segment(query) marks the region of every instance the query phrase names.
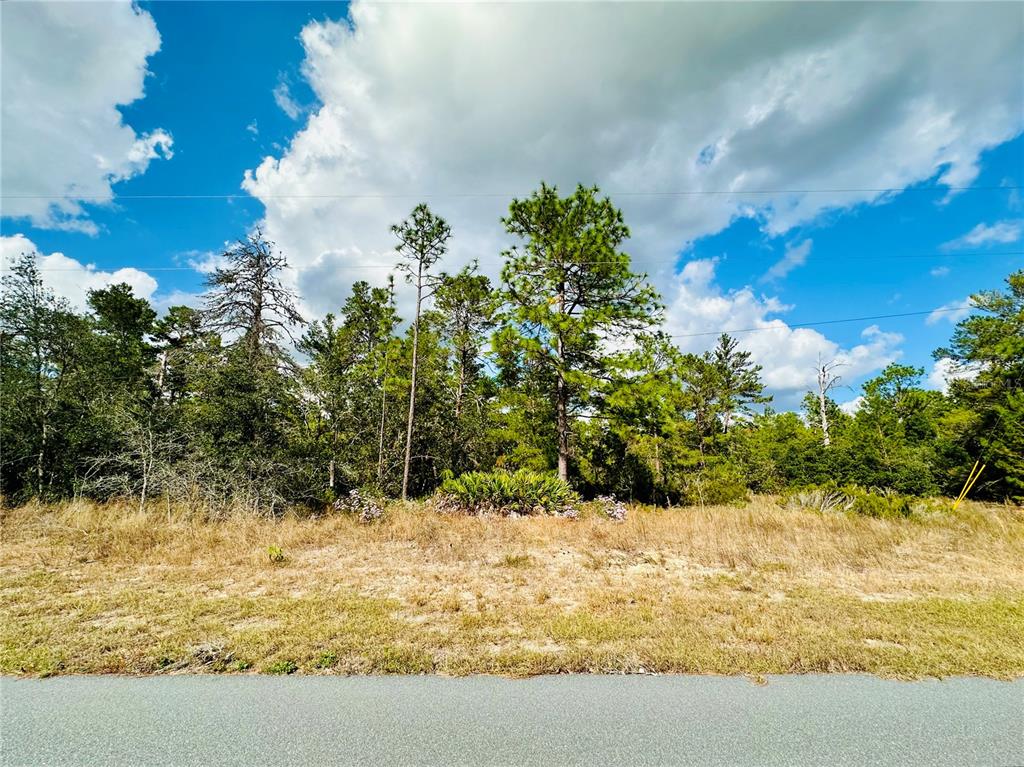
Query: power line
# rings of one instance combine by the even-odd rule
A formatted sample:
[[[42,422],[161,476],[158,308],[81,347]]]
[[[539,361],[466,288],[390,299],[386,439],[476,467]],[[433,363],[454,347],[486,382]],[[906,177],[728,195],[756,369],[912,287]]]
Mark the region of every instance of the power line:
[[[779,330],[787,330],[795,328],[883,319],[888,319],[927,315],[973,309],[970,305],[953,307],[946,307],[928,310],[848,318],[796,323],[787,323],[783,326],[778,326],[709,331],[687,334],[670,334],[670,338],[689,338],[713,335],[770,331]]]
[[[919,192],[1018,191],[1024,187],[1011,185],[981,186],[944,186],[926,186],[855,188],[761,189],[743,190],[676,190],[610,191],[602,193],[609,197],[662,197],[827,194],[867,193],[880,194],[900,194],[908,192]],[[267,199],[405,199],[438,198],[467,199],[480,198],[512,198],[518,195],[513,193],[483,192],[434,192],[400,193],[374,192],[302,194],[264,194],[258,195],[236,193],[186,194],[171,193],[149,194],[118,194],[106,202],[120,200],[248,200],[259,201]],[[0,199],[35,199],[87,201],[91,198],[101,199],[107,195],[103,194],[1,194]]]
[[[876,254],[844,257],[841,261],[923,259],[942,258],[1024,256],[1024,251],[986,251],[982,252],[954,252],[914,254]],[[134,269],[147,272],[201,271],[191,266],[107,266],[99,268],[103,271],[115,272],[126,269]],[[392,264],[345,264],[336,268],[340,270],[365,269],[384,269],[391,270],[396,267]],[[643,262],[647,264],[681,264],[696,257],[691,255],[669,259],[656,259]],[[68,272],[78,271],[83,267],[38,267],[38,271],[51,272],[63,271]],[[620,263],[616,260],[572,262],[576,265],[599,265]],[[489,266],[504,265],[506,260],[478,260],[477,264]],[[305,271],[313,267],[288,266],[288,268],[297,271]],[[777,258],[779,254],[770,254],[765,261]],[[753,254],[736,254],[725,258],[734,258]],[[0,267],[0,271],[12,271],[12,267]]]

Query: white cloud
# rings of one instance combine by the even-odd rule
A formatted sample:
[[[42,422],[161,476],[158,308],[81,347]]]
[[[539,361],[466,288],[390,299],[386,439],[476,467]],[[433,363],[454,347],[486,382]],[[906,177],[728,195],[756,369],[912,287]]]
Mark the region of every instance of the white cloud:
[[[84,264],[59,252],[48,254],[41,253],[34,243],[22,234],[11,236],[0,236],[0,264],[8,269],[22,253],[38,253],[37,262],[44,284],[69,301],[72,307],[80,311],[87,310],[87,296],[89,291],[102,288],[112,284],[128,283],[136,296],[152,300],[158,286],[157,280],[144,271],[133,268],[124,268],[111,272],[99,270],[93,264]]]
[[[862,343],[846,349],[812,328],[792,328],[781,319],[769,316],[790,310],[775,297],[757,296],[748,286],[738,290],[723,291],[715,281],[715,260],[689,261],[678,276],[672,292],[673,298],[666,311],[666,329],[684,351],[702,351],[714,342],[714,334],[724,330],[755,330],[735,333],[742,348],[751,352],[752,360],[763,366],[762,377],[767,387],[777,398],[777,406],[795,407],[804,392],[816,386],[816,368],[819,359],[838,362],[844,378],[853,379],[880,369],[900,356],[899,345],[903,339],[900,334],[883,332],[876,324],[861,331]]]
[[[851,400],[840,404],[838,406],[840,410],[848,415],[855,415],[860,410],[864,403],[864,396],[858,396]]]
[[[876,189],[901,188],[937,176],[943,184],[962,186],[974,181],[981,152],[1018,134],[1024,120],[1019,63],[1023,55],[1019,8],[1008,5],[816,4],[727,4],[477,3],[381,4],[355,0],[349,22],[313,21],[303,29],[304,73],[320,104],[280,156],[265,158],[242,185],[266,204],[265,231],[299,267],[314,267],[317,277],[298,280],[307,302],[316,311],[337,308],[351,279],[377,277],[394,261],[389,228],[425,196],[455,229],[448,267],[473,259],[495,259],[504,240],[498,221],[512,196],[528,194],[543,179],[565,188],[597,182],[622,207],[633,232],[629,251],[663,290],[674,286],[672,262],[686,243],[727,226],[736,216],[753,216],[773,236],[831,210],[889,199]],[[724,192],[729,194],[638,196],[625,192]],[[963,46],[962,39],[985,39],[985,45]],[[379,197],[329,197],[370,193]],[[764,190],[813,190],[765,194]]]
[[[194,308],[201,308],[203,303],[203,293],[184,291],[176,289],[164,294],[159,294],[152,299],[153,306],[159,316],[166,312],[169,307],[181,305],[188,306]]]
[[[927,325],[933,325],[944,320],[954,325],[970,313],[971,309],[969,296],[960,299],[954,300],[946,303],[932,311],[927,317],[925,321]]]
[[[951,271],[949,267],[945,266],[939,266],[930,270],[930,275],[934,277],[939,278],[947,276]]]
[[[292,120],[297,120],[305,111],[303,107],[292,97],[288,81],[281,77],[273,90],[273,95],[275,102],[282,111]]]
[[[807,239],[796,245],[787,246],[783,258],[772,265],[761,279],[761,282],[771,282],[783,279],[794,269],[805,263],[811,251],[813,240]]]
[[[221,252],[205,251],[190,251],[182,254],[187,264],[193,269],[201,274],[206,275],[212,274],[216,269],[225,267],[228,263]]]
[[[944,357],[934,361],[932,369],[927,378],[928,385],[944,393],[948,391],[950,382],[954,380],[970,380],[976,377],[978,373],[977,367],[972,365],[959,363],[951,359]]]
[[[140,134],[123,122],[118,106],[132,103],[143,96],[147,58],[160,48],[160,37],[149,13],[128,2],[77,3],[73,2],[4,2],[2,44],[2,129],[0,145],[4,217],[28,218],[34,226],[96,232],[96,225],[86,218],[81,202],[104,203],[112,199],[112,184],[144,172],[152,159],[171,156],[172,138],[163,128]]]
[[[945,250],[955,250],[999,244],[1010,244],[1020,240],[1024,226],[1024,221],[1016,220],[1003,220],[990,225],[983,223],[978,224],[964,235],[946,243],[941,247]]]

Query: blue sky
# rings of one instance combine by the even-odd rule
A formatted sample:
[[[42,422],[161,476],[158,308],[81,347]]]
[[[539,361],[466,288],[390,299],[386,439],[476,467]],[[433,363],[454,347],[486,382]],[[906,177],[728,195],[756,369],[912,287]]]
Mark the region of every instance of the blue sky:
[[[957,313],[792,329],[803,322],[927,310],[962,302],[970,292],[996,286],[1022,264],[1023,109],[1024,14],[951,5],[918,18],[910,7],[698,6],[369,6],[298,2],[100,3],[89,19],[59,3],[5,11],[3,175],[5,255],[29,243],[50,260],[52,283],[74,300],[118,267],[133,267],[132,280],[158,304],[195,300],[203,275],[189,267],[261,223],[298,268],[294,280],[310,315],[338,307],[352,279],[382,280],[394,259],[386,228],[423,197],[454,224],[452,267],[476,257],[494,275],[505,240],[498,220],[511,195],[524,195],[543,178],[561,186],[598,182],[623,208],[635,234],[628,248],[665,296],[669,328],[689,350],[711,342],[695,333],[781,323],[782,329],[740,336],[765,368],[781,405],[793,404],[812,375],[814,356],[849,357],[848,382],[853,386],[894,358],[932,370],[931,350],[946,341]],[[60,214],[13,196],[43,189],[77,199],[78,208]],[[54,61],[35,61],[29,47],[46,41]],[[226,195],[237,198],[157,199],[157,195]],[[41,138],[35,126],[55,113],[54,129]]]

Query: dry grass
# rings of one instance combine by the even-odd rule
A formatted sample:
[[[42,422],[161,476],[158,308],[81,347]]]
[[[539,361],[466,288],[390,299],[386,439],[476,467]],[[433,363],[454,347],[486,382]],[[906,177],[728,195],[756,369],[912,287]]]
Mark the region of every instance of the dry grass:
[[[1024,510],[967,503],[956,513],[936,513],[904,520],[876,520],[781,509],[772,499],[759,498],[744,508],[633,510],[623,524],[587,515],[576,521],[558,518],[488,519],[441,516],[419,506],[392,506],[382,522],[364,526],[348,517],[270,520],[238,517],[210,523],[174,510],[141,514],[127,506],[72,503],[49,507],[30,506],[4,512],[0,552],[0,672],[22,674],[255,670],[276,673],[532,673],[578,671],[654,671],[761,674],[781,672],[860,671],[903,677],[979,674],[1005,678],[1024,676]],[[272,562],[271,547],[279,547],[283,560]]]

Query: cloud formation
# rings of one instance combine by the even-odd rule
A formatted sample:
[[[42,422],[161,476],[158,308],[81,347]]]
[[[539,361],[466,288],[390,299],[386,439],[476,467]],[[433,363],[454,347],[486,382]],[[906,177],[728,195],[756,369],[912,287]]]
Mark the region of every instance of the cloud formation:
[[[289,82],[283,75],[279,77],[277,84],[272,92],[276,104],[291,120],[298,120],[306,110],[292,97]]]
[[[803,241],[796,245],[787,245],[783,258],[772,265],[761,279],[762,282],[772,282],[780,280],[787,276],[791,271],[805,263],[811,251],[813,241],[809,239]]]
[[[382,282],[396,258],[388,228],[424,198],[453,225],[452,251],[444,265],[451,269],[474,258],[494,277],[505,238],[499,223],[511,197],[527,195],[543,179],[568,191],[578,183],[597,184],[622,207],[633,234],[627,249],[672,305],[681,308],[690,280],[675,277],[677,258],[694,239],[722,230],[738,217],[751,217],[772,237],[831,211],[889,200],[889,191],[935,178],[952,193],[976,179],[980,153],[1024,129],[1019,63],[1024,53],[1020,11],[1011,5],[811,4],[379,4],[355,0],[346,21],[313,21],[302,31],[303,73],[320,103],[283,152],[246,173],[242,186],[266,205],[264,230],[300,269],[297,281],[309,312],[336,309],[354,279]],[[842,351],[817,331],[792,331],[757,348],[775,386],[787,391],[805,384],[816,351]],[[716,327],[741,326],[772,308],[747,290],[722,296]],[[864,371],[893,357],[892,339],[881,331],[865,339],[855,363]],[[775,274],[797,266],[798,250]],[[962,46],[963,38],[987,40],[985,46]]]
[[[59,252],[47,254],[41,253],[34,243],[22,234],[11,236],[0,236],[0,263],[5,268],[9,268],[21,254],[38,253],[37,264],[41,272],[44,284],[60,296],[66,298],[73,308],[79,311],[86,311],[88,291],[119,283],[128,283],[136,296],[152,300],[158,288],[157,280],[146,272],[133,268],[123,268],[112,272],[99,270],[93,264],[84,264]],[[159,307],[165,305],[158,302]]]
[[[676,278],[671,300],[666,309],[666,328],[681,349],[696,352],[707,347],[717,333],[726,330],[736,331],[742,348],[750,351],[754,361],[764,367],[762,374],[766,386],[777,398],[776,406],[795,407],[805,391],[815,387],[817,361],[836,362],[844,378],[853,379],[885,366],[900,356],[899,346],[904,339],[900,334],[884,332],[876,325],[865,327],[861,333],[862,342],[846,349],[813,328],[793,328],[776,315],[792,309],[774,297],[756,295],[750,287],[725,291],[715,281],[715,259],[689,261]]]
[[[946,243],[941,247],[945,250],[958,250],[981,247],[996,244],[1010,244],[1020,240],[1024,226],[1024,221],[1018,220],[1005,220],[990,224],[980,223],[962,236]]]
[[[28,219],[34,226],[96,232],[96,225],[87,219],[81,203],[103,203],[112,200],[112,184],[144,172],[151,160],[172,155],[172,137],[163,128],[140,134],[124,122],[117,108],[143,97],[148,58],[160,48],[160,37],[150,14],[129,2],[76,3],[72,2],[4,2],[2,42],[2,116],[0,181],[4,192],[3,216]]]
[[[947,321],[951,324],[955,324],[968,315],[971,311],[970,300],[970,295],[966,297],[948,302],[932,311],[925,319],[926,325],[933,325],[943,321]]]
[[[950,382],[957,380],[973,380],[978,374],[978,367],[970,365],[959,363],[951,359],[943,357],[935,361],[926,381],[931,387],[940,391],[944,394],[948,392]]]

